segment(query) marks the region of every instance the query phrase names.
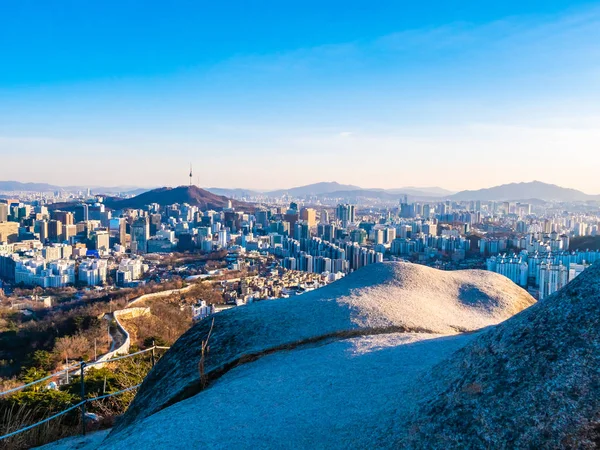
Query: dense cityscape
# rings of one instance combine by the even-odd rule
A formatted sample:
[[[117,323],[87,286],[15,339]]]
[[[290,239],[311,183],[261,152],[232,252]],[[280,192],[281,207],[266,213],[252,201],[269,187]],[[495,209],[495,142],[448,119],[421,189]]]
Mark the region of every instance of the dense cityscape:
[[[316,274],[320,283],[331,282],[364,266],[386,260],[401,259],[447,270],[474,268],[490,270],[506,276],[541,299],[557,291],[599,258],[598,250],[586,248],[584,237],[597,237],[600,219],[597,205],[582,203],[482,201],[409,201],[405,194],[396,204],[370,206],[366,204],[326,203],[313,197],[292,198],[288,195],[265,202],[227,201],[220,210],[184,203],[164,204],[152,203],[139,208],[112,209],[106,206],[104,195],[94,195],[89,191],[81,193],[21,193],[21,197],[0,199],[0,275],[5,295],[16,287],[57,289],[74,286],[81,290],[139,286],[154,278],[160,281],[155,272],[162,255],[223,253],[221,271],[256,271],[268,263],[270,271],[261,271],[268,278],[290,271]],[[240,288],[238,303],[288,294]],[[168,280],[182,271],[179,267],[161,276]],[[298,280],[296,289],[306,289],[305,280]],[[191,185],[187,189],[203,191]]]

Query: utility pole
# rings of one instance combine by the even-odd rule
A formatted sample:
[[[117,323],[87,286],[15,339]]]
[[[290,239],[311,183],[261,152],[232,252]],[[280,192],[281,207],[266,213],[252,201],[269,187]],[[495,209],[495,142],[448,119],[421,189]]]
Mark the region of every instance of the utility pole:
[[[80,362],[80,385],[81,393],[80,391],[81,399],[81,411],[82,431],[82,435],[86,435],[86,407],[85,388],[84,371],[85,367],[85,363],[82,359]]]
[[[155,346],[155,342],[153,339],[152,344],[152,350],[151,357],[152,367],[154,367],[155,363],[155,350],[156,344]]]

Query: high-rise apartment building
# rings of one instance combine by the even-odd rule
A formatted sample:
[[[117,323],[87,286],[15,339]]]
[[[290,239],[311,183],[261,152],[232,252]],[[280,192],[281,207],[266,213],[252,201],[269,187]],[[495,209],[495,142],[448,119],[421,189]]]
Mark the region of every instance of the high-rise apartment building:
[[[355,218],[355,206],[348,204],[341,204],[337,206],[336,212],[336,216],[338,220],[342,222],[342,227],[347,228],[351,224],[355,223],[356,219]]]
[[[559,290],[567,284],[569,280],[568,279],[569,271],[567,267],[561,263],[557,264],[542,262],[539,269],[539,300],[542,300]]]
[[[131,247],[132,253],[147,253],[147,242],[150,236],[149,229],[149,223],[147,217],[141,217],[136,219],[131,226]]]
[[[300,221],[295,224],[295,226],[294,235],[296,240],[306,239],[310,239],[311,235],[310,234],[310,229],[309,225],[307,221]]]
[[[302,208],[300,211],[300,220],[305,221],[308,225],[311,228],[315,226],[316,224],[316,210],[312,208]]]
[[[150,217],[150,235],[153,236],[160,230],[161,226],[161,220],[162,218],[160,214],[151,214]]]
[[[319,237],[326,241],[331,242],[335,239],[336,227],[334,224],[324,224],[322,223],[318,225],[317,229],[317,233]]]
[[[117,243],[121,245],[125,245],[126,241],[126,222],[125,218],[112,218],[109,223],[109,229],[110,237],[113,241],[113,242]]]
[[[51,215],[52,219],[59,221],[64,225],[73,225],[74,223],[74,217],[73,213],[64,211],[53,211]]]
[[[63,225],[61,221],[57,220],[52,220],[48,222],[48,239],[52,242],[58,242],[62,240],[63,236]]]
[[[9,211],[8,204],[4,203],[0,203],[0,223],[3,222],[7,222],[8,220],[8,213]]]
[[[93,232],[91,237],[95,250],[100,252],[104,252],[109,251],[110,247],[110,236],[107,230],[98,229]]]
[[[269,215],[267,210],[258,210],[256,213],[256,222],[261,225],[263,229],[267,229],[269,224]]]
[[[76,222],[81,222],[88,221],[89,219],[89,205],[84,203],[76,207],[75,211],[74,218]]]
[[[294,238],[295,226],[296,222],[297,222],[299,217],[298,212],[298,210],[294,208],[289,208],[284,216],[284,222],[287,222],[290,235]],[[295,206],[295,203],[290,204]]]

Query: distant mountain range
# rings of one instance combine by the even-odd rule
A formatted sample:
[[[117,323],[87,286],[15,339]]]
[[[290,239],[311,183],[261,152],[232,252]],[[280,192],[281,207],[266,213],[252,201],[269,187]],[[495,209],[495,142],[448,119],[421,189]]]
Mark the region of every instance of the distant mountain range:
[[[600,200],[600,195],[590,195],[577,190],[537,181],[513,183],[477,190],[465,190],[456,193],[439,187],[410,187],[390,189],[367,189],[352,185],[345,185],[334,182],[327,182],[319,183],[287,189],[263,192],[244,189],[232,189],[208,188],[208,190],[216,194],[239,198],[260,196],[271,197],[280,197],[284,195],[299,198],[309,197],[328,198],[343,198],[349,201],[371,199],[383,201],[397,201],[407,194],[409,201],[438,201],[444,199],[459,201],[479,200],[486,201],[526,201],[530,202],[551,201],[560,201],[564,202]]]
[[[462,191],[448,197],[457,201],[471,200],[494,201],[522,200],[537,199],[548,201],[560,201],[564,202],[579,201],[600,200],[600,195],[590,195],[574,189],[564,188],[559,186],[538,181],[531,182],[512,183],[484,189],[476,190],[468,190]]]
[[[457,191],[453,191],[439,187],[403,187],[405,188],[393,189],[389,189],[385,191],[394,194],[404,194],[411,195],[411,192],[417,194],[417,193],[424,194],[442,196],[446,196],[454,194]]]
[[[457,201],[479,200],[484,201],[525,201],[529,202],[552,201],[570,202],[575,201],[600,201],[600,195],[590,195],[580,191],[538,181],[513,183],[477,190],[467,190],[456,192],[438,187],[409,187],[389,189],[367,188],[333,182],[323,182],[285,189],[263,191],[239,188],[234,189],[213,187],[205,189],[194,187],[203,193],[182,193],[181,198],[185,199],[189,195],[189,199],[177,201],[179,203],[196,201],[202,204],[207,202],[216,205],[221,203],[215,199],[220,196],[238,199],[246,199],[254,197],[262,197],[279,198],[285,195],[295,198],[341,199],[360,202],[370,199],[382,201],[397,201],[406,195],[409,201],[438,201],[446,199]],[[120,194],[137,196],[147,193],[142,199],[167,198],[172,195],[178,196],[169,191],[186,188],[187,186],[176,188],[162,188],[150,190],[133,186],[118,186],[116,187],[89,187],[94,194]],[[13,181],[0,181],[0,192],[22,192],[85,191],[88,187],[76,186],[59,186],[43,183],[24,183]],[[162,203],[159,201],[153,201],[149,203]]]
[[[134,186],[119,186],[111,187],[89,186],[61,186],[44,183],[26,183],[15,181],[0,181],[0,192],[48,192],[63,191],[70,192],[85,191],[89,188],[93,193],[110,194],[122,193],[128,195],[137,195],[148,190],[148,188],[141,188]]]
[[[219,195],[225,196],[231,198],[243,198],[264,196],[266,194],[264,192],[249,189],[239,188],[221,188],[211,187],[204,189],[214,194]]]
[[[268,192],[266,194],[272,197],[279,197],[284,195],[288,195],[294,197],[300,197],[316,195],[330,194],[337,191],[352,191],[363,189],[354,185],[346,185],[335,182],[322,182],[313,184],[286,189],[282,189]]]
[[[438,187],[430,187],[426,188],[410,187],[390,189],[367,189],[354,185],[348,185],[335,182],[321,182],[313,184],[286,189],[282,189],[270,191],[261,191],[245,189],[238,189],[218,188],[212,187],[206,189],[215,194],[238,198],[263,196],[268,197],[281,197],[285,195],[296,198],[300,198],[313,196],[320,197],[350,197],[371,198],[385,200],[392,200],[399,199],[403,194],[412,197],[424,198],[443,197],[453,194],[455,192]]]

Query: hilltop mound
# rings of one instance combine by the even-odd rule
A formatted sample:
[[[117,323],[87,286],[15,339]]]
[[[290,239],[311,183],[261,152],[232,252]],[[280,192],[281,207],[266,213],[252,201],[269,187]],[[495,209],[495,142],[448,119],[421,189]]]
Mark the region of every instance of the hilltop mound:
[[[210,354],[205,363],[208,380],[214,381],[235,367],[281,351],[356,337],[398,333],[413,333],[415,339],[474,330],[500,322],[535,302],[529,295],[506,278],[491,272],[477,271],[444,272],[422,266],[404,263],[385,263],[368,266],[331,285],[295,298],[261,302],[223,312],[214,316],[214,326],[210,342]],[[177,402],[197,394],[202,389],[198,366],[200,355],[200,343],[207,335],[212,322],[204,320],[182,336],[148,376],[119,427],[121,429]]]
[[[147,205],[154,203],[164,206],[177,203],[181,204],[185,203],[205,209],[222,209],[226,207],[229,199],[226,197],[214,194],[206,190],[193,186],[180,186],[175,188],[164,187],[148,191],[134,197],[126,199],[107,198],[105,202],[108,207],[112,209],[137,208],[142,208]],[[233,207],[249,206],[247,204],[235,200],[231,200]]]
[[[413,447],[420,448],[425,440],[433,439],[437,448],[597,448],[600,444],[600,265],[595,265],[584,272],[562,290],[511,319],[493,328],[435,368],[419,388],[429,394],[423,399],[420,412],[405,430],[411,429],[411,434],[404,436]]]

